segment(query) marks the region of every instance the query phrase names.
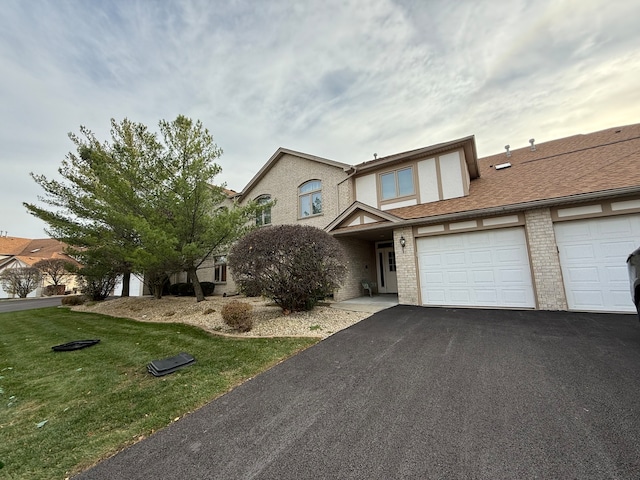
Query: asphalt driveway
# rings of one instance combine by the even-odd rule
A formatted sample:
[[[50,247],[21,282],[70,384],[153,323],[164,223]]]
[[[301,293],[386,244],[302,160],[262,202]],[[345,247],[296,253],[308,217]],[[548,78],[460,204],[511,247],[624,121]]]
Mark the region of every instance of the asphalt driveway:
[[[528,311],[450,309],[398,306],[383,311],[331,337],[244,384],[192,414],[77,477],[84,479],[415,479],[447,478],[482,479],[576,478],[581,479],[640,479],[640,326],[636,316]]]

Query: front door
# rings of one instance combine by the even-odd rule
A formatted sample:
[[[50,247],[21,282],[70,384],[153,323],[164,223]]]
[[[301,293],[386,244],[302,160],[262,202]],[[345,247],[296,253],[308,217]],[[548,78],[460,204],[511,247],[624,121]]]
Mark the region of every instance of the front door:
[[[377,267],[377,273],[378,293],[398,293],[397,282],[396,264],[395,251],[393,247],[393,242],[383,242],[376,245]]]

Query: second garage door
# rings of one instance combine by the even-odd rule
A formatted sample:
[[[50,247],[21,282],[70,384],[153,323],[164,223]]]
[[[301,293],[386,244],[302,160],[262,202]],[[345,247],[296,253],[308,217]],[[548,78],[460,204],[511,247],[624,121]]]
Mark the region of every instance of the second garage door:
[[[635,312],[635,307],[632,303],[626,261],[628,255],[640,245],[640,215],[626,215],[617,217],[572,221],[555,224],[555,232],[560,258],[568,305],[570,310],[591,311]]]
[[[520,307],[531,308],[535,307],[535,302],[524,229],[519,227],[514,228],[445,235],[417,239],[417,247],[422,303],[426,305]]]

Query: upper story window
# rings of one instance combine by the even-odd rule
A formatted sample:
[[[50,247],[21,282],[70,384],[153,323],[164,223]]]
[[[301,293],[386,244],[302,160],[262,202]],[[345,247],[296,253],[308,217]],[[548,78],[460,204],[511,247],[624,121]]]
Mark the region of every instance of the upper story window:
[[[405,168],[381,174],[380,177],[382,200],[386,200],[415,194],[413,172],[412,166]]]
[[[271,208],[272,207],[268,206],[256,214],[256,225],[260,226],[267,225],[271,224]],[[271,197],[268,195],[263,195],[255,199],[259,205],[263,205],[271,202]]]
[[[320,180],[312,180],[305,183],[299,187],[299,218],[315,215],[322,213],[322,194],[321,189],[322,185]]]

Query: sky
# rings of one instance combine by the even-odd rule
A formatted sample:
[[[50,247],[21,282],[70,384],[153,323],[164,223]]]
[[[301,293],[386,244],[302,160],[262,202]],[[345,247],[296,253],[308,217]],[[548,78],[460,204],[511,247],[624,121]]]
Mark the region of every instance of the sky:
[[[223,169],[214,182],[240,192],[280,146],[353,165],[380,157],[474,135],[479,157],[502,152],[508,143],[514,149],[562,137],[640,122],[640,2],[624,0],[307,0],[203,0],[126,0],[120,1],[0,0],[0,235],[45,239],[45,223],[27,213],[22,202],[36,203],[43,192],[29,173],[60,179],[57,169],[74,146],[67,136],[86,126],[102,140],[109,140],[110,119],[140,121],[156,132],[159,120],[172,120],[181,114],[202,122],[224,153],[217,162]]]

